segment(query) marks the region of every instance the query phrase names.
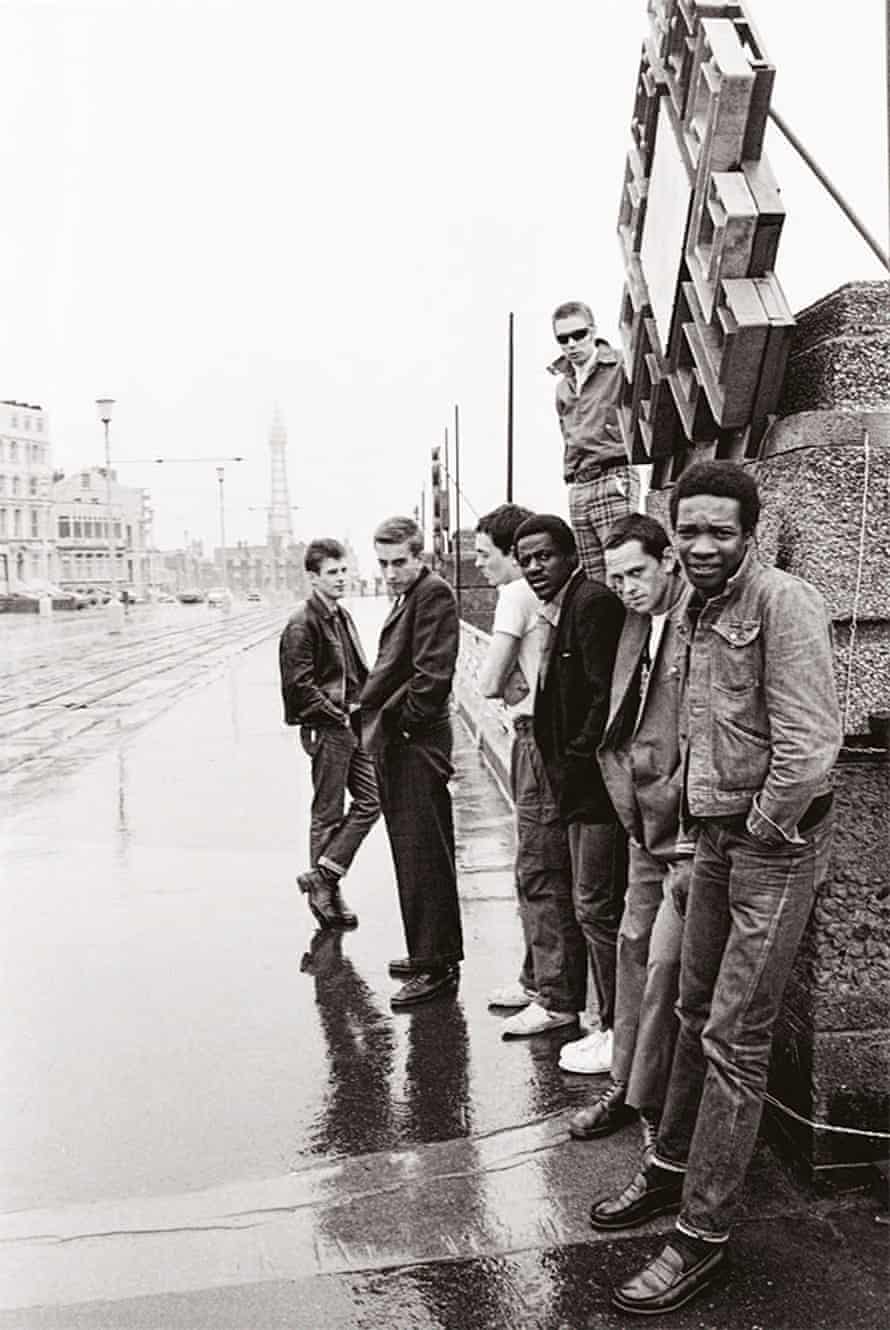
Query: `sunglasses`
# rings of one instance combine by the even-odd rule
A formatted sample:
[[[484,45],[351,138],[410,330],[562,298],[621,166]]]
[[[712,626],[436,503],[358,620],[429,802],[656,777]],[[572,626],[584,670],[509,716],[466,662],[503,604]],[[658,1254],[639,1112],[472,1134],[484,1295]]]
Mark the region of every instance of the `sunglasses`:
[[[573,330],[566,333],[556,334],[556,339],[559,344],[564,346],[571,342],[580,342],[587,338],[593,330],[589,327]]]

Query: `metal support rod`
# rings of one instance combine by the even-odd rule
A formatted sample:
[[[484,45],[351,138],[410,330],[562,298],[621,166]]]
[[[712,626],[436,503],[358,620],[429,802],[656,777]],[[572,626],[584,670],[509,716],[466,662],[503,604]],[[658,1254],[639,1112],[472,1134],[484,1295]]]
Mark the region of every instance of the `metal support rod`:
[[[508,336],[507,414],[507,470],[506,501],[511,504],[513,500],[514,395],[514,314],[511,310],[509,315]]]
[[[890,258],[851,207],[832,183],[788,125],[774,108],[770,108],[769,115],[829,194],[885,268],[890,272]]]
[[[222,583],[223,588],[227,589],[226,547],[225,526],[224,495],[224,467],[220,466],[216,468],[219,487],[219,512],[221,549]]]
[[[444,465],[446,509],[447,520],[443,522],[444,529],[445,543],[444,554],[450,553],[450,478],[449,455],[449,437],[447,426],[444,431]]]
[[[455,403],[454,412],[455,467],[455,585],[455,593],[457,601],[458,616],[460,619],[461,605],[461,551],[460,528],[460,445],[459,422],[459,407]]]

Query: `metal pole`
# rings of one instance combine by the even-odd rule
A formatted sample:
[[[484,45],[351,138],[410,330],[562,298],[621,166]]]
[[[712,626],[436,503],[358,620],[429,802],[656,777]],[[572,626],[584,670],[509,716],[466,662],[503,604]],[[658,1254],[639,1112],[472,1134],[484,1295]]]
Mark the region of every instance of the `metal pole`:
[[[817,178],[885,268],[890,272],[890,258],[882,249],[879,243],[832,183],[788,125],[775,109],[770,108],[769,115]]]
[[[219,486],[219,507],[222,573],[221,577],[223,589],[227,590],[226,547],[224,501],[224,467],[220,466],[216,468]]]
[[[445,554],[449,553],[451,541],[450,531],[451,527],[450,516],[450,479],[448,427],[444,431],[444,470],[446,505],[447,519],[444,525],[445,535]]]
[[[514,416],[514,315],[511,311],[509,315],[508,340],[508,380],[507,403],[507,474],[506,499],[509,504],[513,502]]]
[[[455,468],[455,585],[455,593],[457,601],[458,617],[460,617],[461,605],[461,548],[460,525],[460,445],[459,422],[459,407],[455,403],[454,412]]]

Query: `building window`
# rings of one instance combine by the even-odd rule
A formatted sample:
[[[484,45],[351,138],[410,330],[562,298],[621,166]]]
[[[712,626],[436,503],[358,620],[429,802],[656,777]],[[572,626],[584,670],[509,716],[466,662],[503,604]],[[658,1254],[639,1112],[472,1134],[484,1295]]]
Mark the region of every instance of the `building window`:
[[[19,538],[22,536],[22,514],[20,509],[15,509],[13,517],[13,536]]]
[[[12,494],[14,497],[19,495],[20,491],[20,480],[18,476],[14,476],[12,479]]]
[[[7,510],[4,508],[0,508],[0,538],[5,538],[7,535]]]
[[[36,497],[38,493],[38,478],[33,476],[29,478],[29,492],[32,497]]]
[[[6,495],[6,478],[4,475],[0,475],[0,495]]]
[[[39,538],[40,533],[39,528],[39,510],[33,507],[30,511],[30,523],[31,529],[30,533],[32,538]]]
[[[38,416],[35,421],[35,427],[38,432],[43,432],[43,424],[44,424],[42,416]]]
[[[30,430],[31,420],[27,414],[23,419],[23,426],[26,431]]]
[[[78,519],[73,519],[73,535],[75,539],[82,539],[82,522]]]
[[[71,519],[68,515],[58,517],[58,535],[60,539],[65,539],[70,538],[71,532]]]
[[[118,521],[114,521],[114,539],[118,541],[121,539],[121,523]]]
[[[88,490],[90,489],[90,476],[88,472],[81,473],[81,488]]]
[[[10,417],[10,427],[13,431],[18,429],[18,418],[15,414]]]
[[[71,579],[73,575],[72,559],[70,555],[63,556],[61,561],[62,567],[62,574],[65,579]]]
[[[93,523],[89,520],[85,520],[83,524],[84,538],[91,540],[93,537]]]

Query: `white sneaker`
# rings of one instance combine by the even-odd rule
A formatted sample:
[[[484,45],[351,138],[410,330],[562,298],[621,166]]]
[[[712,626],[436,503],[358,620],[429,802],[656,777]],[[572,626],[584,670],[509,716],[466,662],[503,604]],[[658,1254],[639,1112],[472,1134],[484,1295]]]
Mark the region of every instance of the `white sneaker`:
[[[590,1075],[607,1073],[611,1071],[613,1047],[613,1038],[612,1031],[597,1030],[580,1039],[564,1044],[560,1052],[559,1065],[561,1069],[578,1074],[586,1074]]]
[[[487,1004],[489,1008],[498,1008],[521,1009],[526,1007],[537,998],[537,993],[528,989],[517,981],[492,990],[489,995]]]
[[[532,1000],[526,1007],[504,1022],[502,1028],[502,1038],[529,1037],[577,1023],[577,1014],[573,1012],[551,1012]]]

